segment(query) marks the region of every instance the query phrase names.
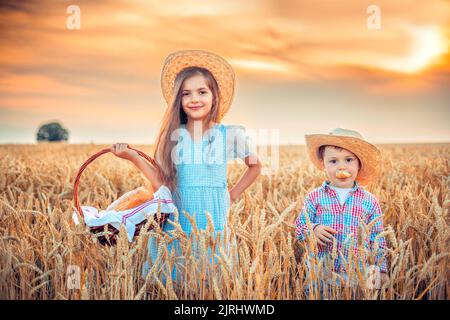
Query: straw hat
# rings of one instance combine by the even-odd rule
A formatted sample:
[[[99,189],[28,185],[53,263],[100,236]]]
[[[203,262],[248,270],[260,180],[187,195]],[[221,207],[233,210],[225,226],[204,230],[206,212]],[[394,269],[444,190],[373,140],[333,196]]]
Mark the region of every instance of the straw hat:
[[[326,145],[331,145],[340,147],[348,150],[355,154],[359,159],[361,165],[356,179],[360,184],[364,185],[368,184],[379,174],[380,170],[381,154],[378,148],[366,141],[364,139],[361,134],[355,131],[338,128],[333,130],[330,134],[321,134],[305,135],[306,145],[311,159],[315,166],[321,170],[325,169],[319,157],[319,147]]]
[[[188,67],[200,67],[209,70],[218,84],[220,93],[219,122],[229,109],[231,104],[234,93],[234,87],[235,79],[234,72],[230,64],[218,55],[208,52],[200,50],[184,50],[170,54],[166,59],[163,66],[161,77],[161,84],[164,97],[169,106],[171,104],[175,79],[179,72]]]

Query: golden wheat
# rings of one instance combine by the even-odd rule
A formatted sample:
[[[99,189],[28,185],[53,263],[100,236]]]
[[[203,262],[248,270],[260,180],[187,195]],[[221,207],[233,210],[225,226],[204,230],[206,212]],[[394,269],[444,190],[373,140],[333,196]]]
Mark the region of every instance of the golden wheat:
[[[315,285],[332,262],[322,265],[313,258],[312,263],[317,265],[317,269],[306,268],[304,255],[317,250],[314,242],[298,243],[294,236],[294,224],[306,193],[323,182],[324,174],[316,171],[308,159],[305,148],[300,146],[280,147],[280,167],[274,175],[260,177],[231,208],[228,227],[222,236],[215,236],[210,215],[207,230],[199,230],[194,222],[192,234],[188,237],[176,222],[172,236],[165,234],[151,218],[147,223],[157,227],[149,233],[145,228],[131,244],[122,228],[116,247],[102,247],[83,224],[74,225],[71,217],[73,210],[73,181],[81,164],[90,156],[105,146],[50,143],[37,145],[0,145],[0,299],[316,299],[321,297]],[[343,287],[326,287],[323,299],[449,299],[450,234],[448,225],[450,170],[450,144],[380,146],[383,154],[383,174],[369,189],[379,200],[384,213],[385,237],[388,243],[389,280],[381,290],[372,290],[366,285],[365,270],[353,272],[356,285]],[[149,183],[131,164],[111,156],[103,156],[87,167],[80,181],[79,199],[82,205],[89,205],[104,209],[126,191]],[[151,266],[146,278],[142,278],[141,271],[147,259],[147,240],[150,235],[159,240],[158,262]],[[243,164],[233,163],[229,167],[228,183],[234,184],[246,168]],[[80,273],[79,289],[70,287],[69,266],[78,266]],[[175,239],[179,241],[185,261],[180,261],[166,246]],[[171,270],[174,265],[185,275],[182,285],[171,280]],[[358,242],[359,254],[374,262],[375,255]],[[357,256],[350,256],[348,266],[358,265]],[[362,227],[362,242],[368,235],[369,225]],[[149,154],[151,146],[135,146]],[[306,294],[305,285],[316,288]],[[213,261],[208,260],[208,251],[212,251]],[[334,279],[340,278],[339,274],[332,274]],[[333,258],[339,254],[333,250]]]

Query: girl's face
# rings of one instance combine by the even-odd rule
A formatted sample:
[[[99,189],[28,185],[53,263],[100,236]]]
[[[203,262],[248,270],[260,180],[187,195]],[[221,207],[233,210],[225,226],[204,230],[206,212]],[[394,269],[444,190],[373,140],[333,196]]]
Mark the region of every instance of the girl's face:
[[[326,173],[331,185],[336,187],[345,188],[351,188],[354,186],[354,182],[357,176],[359,169],[359,161],[357,157],[351,152],[345,149],[337,149],[332,146],[328,146],[324,148],[323,157],[323,162]],[[349,177],[345,177],[346,174]]]
[[[182,96],[181,101],[183,110],[186,114],[189,121],[202,121],[206,119],[211,110],[212,106],[213,99],[213,95],[211,91],[208,87],[206,83],[205,79],[203,75],[195,75],[185,80],[182,89]]]

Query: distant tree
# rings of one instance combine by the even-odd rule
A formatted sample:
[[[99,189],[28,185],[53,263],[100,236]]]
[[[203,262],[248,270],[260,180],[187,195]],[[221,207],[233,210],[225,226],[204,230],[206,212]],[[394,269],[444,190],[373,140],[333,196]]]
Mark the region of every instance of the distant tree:
[[[63,127],[59,122],[51,122],[46,124],[45,124],[40,127],[37,133],[37,140],[38,142],[47,141],[67,141],[69,136],[69,134],[68,130]]]

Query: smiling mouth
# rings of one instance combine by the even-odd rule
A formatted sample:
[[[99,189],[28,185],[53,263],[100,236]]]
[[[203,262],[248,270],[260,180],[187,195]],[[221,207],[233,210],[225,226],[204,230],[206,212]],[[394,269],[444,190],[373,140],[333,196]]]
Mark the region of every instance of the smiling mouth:
[[[199,109],[203,107],[201,106],[197,106],[193,107],[189,107],[189,109],[196,110],[197,110]]]

